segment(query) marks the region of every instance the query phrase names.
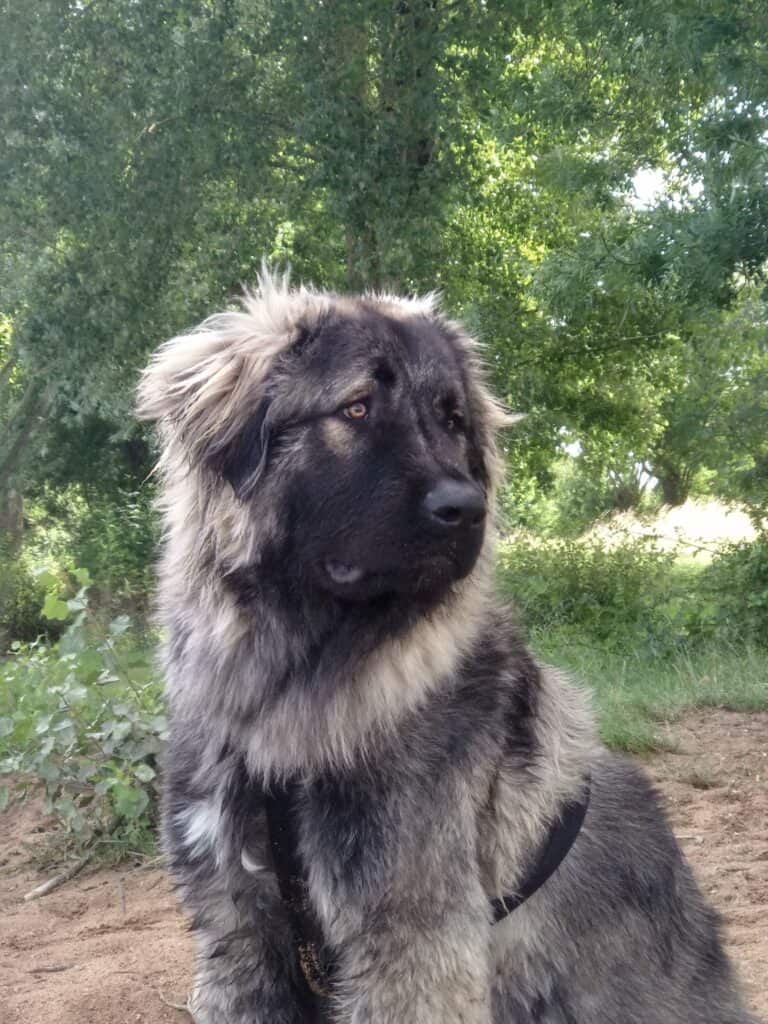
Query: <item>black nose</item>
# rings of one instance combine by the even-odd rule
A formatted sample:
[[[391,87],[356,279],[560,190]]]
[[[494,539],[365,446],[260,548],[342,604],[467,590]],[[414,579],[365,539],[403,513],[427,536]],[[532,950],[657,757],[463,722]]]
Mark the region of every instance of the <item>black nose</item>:
[[[484,493],[477,486],[471,483],[443,477],[427,494],[423,502],[423,507],[433,525],[448,529],[458,527],[478,526],[483,522],[486,510]]]

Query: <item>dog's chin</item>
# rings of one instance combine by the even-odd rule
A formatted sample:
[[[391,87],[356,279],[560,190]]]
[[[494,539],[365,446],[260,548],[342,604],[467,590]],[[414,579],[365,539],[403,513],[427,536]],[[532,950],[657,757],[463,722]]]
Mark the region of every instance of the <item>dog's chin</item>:
[[[322,589],[339,600],[352,603],[387,603],[391,600],[404,599],[432,602],[437,601],[451,590],[452,586],[470,572],[474,563],[467,566],[458,566],[449,556],[439,555],[423,561],[400,567],[389,567],[385,570],[332,558],[325,559],[317,568],[316,576]]]

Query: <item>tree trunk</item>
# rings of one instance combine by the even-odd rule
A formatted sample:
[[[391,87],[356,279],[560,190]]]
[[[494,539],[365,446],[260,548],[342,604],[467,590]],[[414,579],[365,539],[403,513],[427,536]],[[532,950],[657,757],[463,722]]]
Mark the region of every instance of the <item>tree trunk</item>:
[[[4,425],[5,434],[14,438],[7,449],[0,456],[0,495],[8,492],[36,433],[40,428],[52,403],[52,393],[49,385],[41,392],[41,385],[33,380],[27,387],[10,424]]]
[[[658,479],[663,498],[665,504],[675,507],[683,505],[689,496],[691,483],[690,474],[687,470],[668,466],[656,468],[655,473]]]
[[[4,555],[14,556],[21,547],[23,535],[23,499],[21,494],[16,490],[12,488],[4,493],[0,493],[0,552]]]

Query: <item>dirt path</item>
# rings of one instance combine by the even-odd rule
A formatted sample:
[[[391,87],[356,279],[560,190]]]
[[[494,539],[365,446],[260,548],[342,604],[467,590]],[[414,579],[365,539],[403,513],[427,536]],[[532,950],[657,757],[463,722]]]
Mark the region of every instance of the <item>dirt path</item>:
[[[163,1005],[160,993],[170,1001],[184,1002],[189,980],[194,946],[176,909],[176,899],[162,870],[131,867],[84,872],[58,890],[38,900],[25,903],[22,896],[55,872],[40,873],[28,867],[29,853],[41,841],[40,830],[46,827],[38,802],[29,802],[0,815],[0,1023],[5,1024],[184,1024],[190,1024],[187,1014]]]
[[[188,1024],[188,1015],[165,1005],[160,997],[183,1003],[190,980],[192,942],[176,909],[175,898],[162,871],[132,868],[87,872],[41,900],[25,904],[21,898],[44,877],[29,867],[29,847],[41,841],[40,807],[31,802],[10,808],[0,820],[0,1022],[10,1024]],[[668,728],[679,752],[654,756],[646,764],[665,795],[675,829],[706,893],[724,915],[728,946],[741,975],[750,1005],[760,1018],[768,1021],[768,714],[746,715],[712,711],[690,716]]]
[[[711,710],[692,714],[668,728],[668,736],[677,748],[675,753],[655,755],[646,765],[664,795],[673,826],[703,890],[723,916],[727,947],[741,977],[748,1003],[761,1020],[768,1022],[768,713],[750,715]]]

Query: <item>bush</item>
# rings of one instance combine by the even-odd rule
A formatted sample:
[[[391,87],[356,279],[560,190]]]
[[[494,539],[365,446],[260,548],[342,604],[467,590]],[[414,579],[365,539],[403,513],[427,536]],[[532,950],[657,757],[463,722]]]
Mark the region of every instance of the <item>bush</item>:
[[[40,635],[48,633],[48,623],[42,615],[41,610],[45,597],[45,588],[31,570],[22,562],[5,558],[0,553],[0,656],[13,638],[30,642]]]
[[[690,617],[688,628],[691,633],[726,640],[749,641],[768,646],[768,535],[763,534],[753,541],[730,545],[717,555],[702,574],[699,586],[699,599]]]
[[[158,523],[151,504],[152,496],[150,488],[141,492],[119,491],[117,495],[88,500],[86,508],[72,527],[72,548],[77,564],[88,565],[98,583],[100,604],[108,606],[117,601],[119,607],[125,607],[126,602],[142,608],[153,585],[153,559],[158,537]]]
[[[519,539],[502,544],[500,551],[501,585],[510,595],[531,627],[565,629],[611,648],[646,646],[658,652],[670,650],[682,640],[679,611],[679,583],[674,564],[674,554],[658,550],[649,541],[641,540],[609,548],[596,541],[587,542],[564,539],[540,540]]]
[[[588,463],[583,456],[562,455],[554,461],[540,479],[512,472],[500,489],[499,504],[502,526],[510,530],[523,528],[539,535],[575,538],[599,520],[615,512],[630,509],[650,511],[658,505],[657,497],[646,489],[638,466],[630,458],[625,465],[612,468]]]
[[[152,844],[156,814],[156,767],[167,729],[160,692],[143,637],[136,633],[126,615],[113,619],[105,629],[92,615],[88,602],[90,582],[87,572],[78,569],[79,590],[68,600],[49,592],[44,606],[47,617],[69,623],[58,644],[13,642],[11,657],[0,663],[0,771],[16,779],[31,776],[44,782],[48,810],[57,816],[75,846],[109,842],[119,849],[145,847]],[[0,805],[10,797],[9,786],[0,792]]]
[[[119,611],[144,612],[153,584],[153,561],[158,533],[158,521],[152,506],[153,493],[149,486],[139,493],[126,490],[117,490],[109,494],[87,493],[80,487],[73,485],[58,491],[46,488],[25,503],[26,528],[23,548],[18,558],[31,567],[46,566],[63,577],[76,566],[87,564],[96,582],[90,593],[91,603],[114,615]]]

